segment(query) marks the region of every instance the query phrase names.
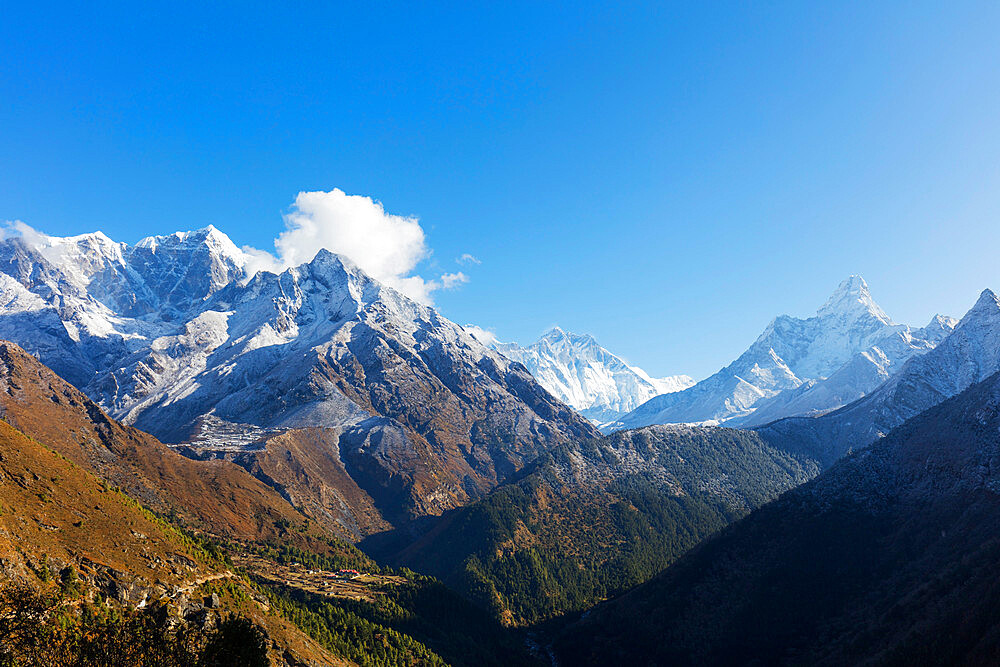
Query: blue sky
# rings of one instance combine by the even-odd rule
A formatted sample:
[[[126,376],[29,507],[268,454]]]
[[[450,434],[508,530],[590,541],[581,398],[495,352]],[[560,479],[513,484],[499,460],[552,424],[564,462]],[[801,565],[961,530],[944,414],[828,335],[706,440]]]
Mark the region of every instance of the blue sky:
[[[271,250],[299,191],[343,191],[380,200],[389,214],[419,217],[429,255],[415,270],[427,279],[461,270],[470,282],[432,296],[448,318],[493,329],[502,339],[529,342],[550,325],[594,334],[605,346],[655,374],[708,375],[738,355],[776,313],[807,315],[851,272],[865,275],[876,299],[897,321],[924,325],[936,311],[961,316],[985,286],[1000,287],[1000,9],[996,3],[899,3],[614,3],[359,3],[330,6],[285,3],[283,10],[250,2],[211,8],[183,3],[154,8],[7,3],[0,20],[0,219],[18,219],[50,234],[65,235],[100,229],[119,241],[214,224],[237,242]],[[454,260],[466,252],[482,263],[460,265]]]

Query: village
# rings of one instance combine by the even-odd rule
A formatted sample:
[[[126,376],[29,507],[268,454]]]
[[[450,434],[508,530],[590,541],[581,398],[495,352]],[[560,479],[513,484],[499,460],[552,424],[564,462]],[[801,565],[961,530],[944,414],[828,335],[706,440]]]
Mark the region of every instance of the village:
[[[329,597],[374,602],[377,596],[384,594],[377,588],[387,585],[398,585],[408,583],[404,577],[365,573],[350,569],[332,571],[309,569],[298,563],[283,565],[253,554],[241,554],[233,558],[234,564],[252,574],[274,583],[281,584],[307,592]]]

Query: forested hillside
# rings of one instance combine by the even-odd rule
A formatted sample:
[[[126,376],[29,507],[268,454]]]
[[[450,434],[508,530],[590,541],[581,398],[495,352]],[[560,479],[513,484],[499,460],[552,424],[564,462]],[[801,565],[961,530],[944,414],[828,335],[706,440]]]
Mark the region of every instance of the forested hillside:
[[[520,625],[538,622],[566,612],[580,610],[649,579],[700,540],[814,474],[817,467],[771,448],[754,433],[721,428],[660,427],[631,431],[560,447],[538,461],[518,481],[502,486],[487,497],[444,518],[438,526],[414,546],[397,555],[396,560],[418,570],[434,574],[492,612],[506,624]]]
[[[996,664],[1000,659],[1000,591],[997,584],[1000,541],[995,529],[1000,521],[1000,378],[1000,373],[904,423],[883,439],[845,459],[813,481],[787,494],[703,544],[654,580],[592,611],[556,644],[563,664],[598,665],[631,663],[711,665],[752,664]]]

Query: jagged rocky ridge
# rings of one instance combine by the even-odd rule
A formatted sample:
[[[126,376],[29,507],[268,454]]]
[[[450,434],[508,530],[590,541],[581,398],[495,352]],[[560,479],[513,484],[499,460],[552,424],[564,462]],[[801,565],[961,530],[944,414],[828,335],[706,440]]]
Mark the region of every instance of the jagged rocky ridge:
[[[929,325],[920,330],[894,323],[873,300],[866,284],[860,276],[852,276],[843,282],[812,318],[801,319],[783,315],[775,318],[754,344],[733,363],[684,391],[655,397],[603,430],[608,431],[657,423],[724,423],[735,426],[753,426],[786,416],[822,414],[843,406],[865,395],[883,382],[909,359],[932,349],[951,332],[956,322],[950,318],[936,315]]]
[[[603,424],[615,421],[654,396],[679,391],[695,384],[688,375],[677,375],[654,379],[640,368],[631,365],[599,345],[591,335],[566,332],[555,326],[537,341],[525,348],[517,344],[488,340],[484,342],[508,358],[524,365],[546,390],[596,423]]]
[[[591,425],[543,389],[522,366],[489,349],[440,314],[373,280],[347,260],[322,249],[311,262],[276,274],[252,271],[252,259],[215,228],[148,238],[131,247],[97,233],[68,238],[16,237],[0,241],[0,336],[18,343],[90,396],[114,417],[201,455],[232,457],[308,510],[338,517],[354,535],[381,529],[389,521],[439,513],[481,494],[545,449],[575,437],[595,434]],[[313,443],[300,461],[302,447],[286,447],[288,432],[299,442]],[[344,477],[354,484],[346,493],[337,488]],[[323,472],[336,471],[339,480],[327,479]]]

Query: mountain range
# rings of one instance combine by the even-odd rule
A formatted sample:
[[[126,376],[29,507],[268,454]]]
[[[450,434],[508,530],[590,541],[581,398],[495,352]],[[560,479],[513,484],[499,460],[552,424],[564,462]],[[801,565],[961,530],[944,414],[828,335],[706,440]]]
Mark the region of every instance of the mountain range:
[[[256,270],[256,259],[212,227],[122,244],[100,233],[64,238],[27,234],[0,239],[0,339],[0,388],[0,570],[44,588],[57,569],[62,587],[84,586],[87,605],[110,596],[126,607],[157,600],[182,623],[211,614],[189,592],[216,590],[226,614],[243,614],[271,633],[271,648],[312,664],[369,664],[373,650],[390,662],[531,663],[522,635],[505,627],[530,628],[562,664],[662,663],[673,664],[914,662],[990,662],[1000,654],[990,629],[1000,624],[992,593],[1000,440],[1000,297],[987,289],[960,322],[940,315],[922,329],[892,323],[858,275],[845,280],[812,318],[777,317],[737,361],[695,385],[685,375],[656,380],[585,336],[553,329],[529,347],[497,342],[473,326],[462,327],[368,276],[348,259],[320,249],[311,261],[276,272]],[[338,601],[317,588],[273,578],[295,567],[322,573],[352,566],[373,573],[377,595]],[[235,571],[229,557],[264,569]]]
[[[521,363],[538,381],[550,393],[595,423],[602,424],[613,422],[653,397],[682,390],[694,384],[688,375],[677,375],[654,379],[640,368],[633,366],[604,348],[591,335],[566,332],[556,326],[534,343],[525,347],[512,343],[501,342],[470,327],[470,333],[484,338],[483,342],[509,359]]]
[[[353,537],[382,530],[390,524],[445,511],[480,495],[552,445],[597,434],[591,424],[546,392],[523,367],[479,343],[461,327],[366,275],[348,260],[321,249],[312,261],[279,273],[252,272],[252,259],[217,229],[208,229],[147,238],[132,246],[114,242],[101,233],[65,238],[37,235],[7,238],[0,243],[0,336],[18,343],[76,386],[117,419],[147,431],[168,443],[187,445],[189,454],[234,459],[326,525]]]
[[[864,280],[858,275],[844,280],[812,318],[800,319],[785,315],[775,318],[758,338],[738,359],[708,378],[682,391],[654,397],[617,421],[604,427],[605,431],[662,423],[697,423],[751,426],[789,416],[822,414],[843,406],[873,390],[912,357],[932,349],[951,332],[955,325],[953,318],[936,315],[927,327],[918,329],[894,323],[874,301]]]
[[[386,558],[432,572],[487,607],[507,623],[531,622],[584,608],[604,596],[617,594],[662,569],[705,536],[750,513],[850,454],[878,444],[878,440],[905,422],[1000,370],[1000,300],[988,289],[939,345],[923,354],[914,355],[878,387],[843,408],[820,416],[787,418],[750,430],[688,425],[654,426],[616,432],[605,438],[561,445],[482,499],[452,513],[412,545]]]

